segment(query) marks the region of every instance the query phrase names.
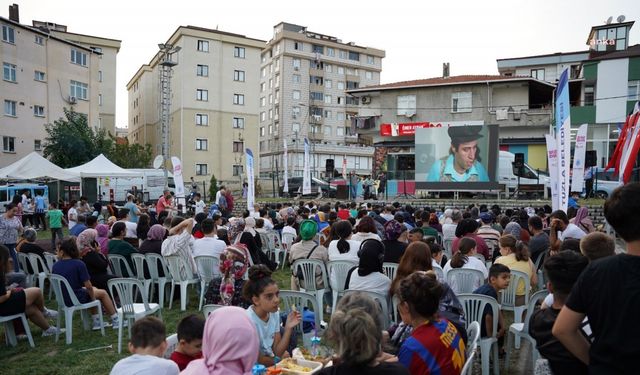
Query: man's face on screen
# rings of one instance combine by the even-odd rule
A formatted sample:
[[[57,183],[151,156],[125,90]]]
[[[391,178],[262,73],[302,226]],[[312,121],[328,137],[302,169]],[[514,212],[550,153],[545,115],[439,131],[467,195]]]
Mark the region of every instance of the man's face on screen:
[[[454,167],[459,173],[463,173],[473,166],[476,159],[478,140],[462,143],[456,148],[452,146],[454,153]]]

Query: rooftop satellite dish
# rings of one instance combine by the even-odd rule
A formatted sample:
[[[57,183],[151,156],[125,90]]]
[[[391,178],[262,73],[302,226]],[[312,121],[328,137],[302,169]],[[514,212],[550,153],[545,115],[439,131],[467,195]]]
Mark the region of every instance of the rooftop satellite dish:
[[[606,21],[607,26],[608,24],[612,24],[611,23],[613,19],[613,18],[611,15]]]
[[[626,18],[624,15],[621,15],[617,17],[617,22],[620,23],[624,22]]]
[[[162,155],[157,155],[154,160],[153,163],[153,168],[155,169],[159,169],[162,165],[164,161],[164,159]]]

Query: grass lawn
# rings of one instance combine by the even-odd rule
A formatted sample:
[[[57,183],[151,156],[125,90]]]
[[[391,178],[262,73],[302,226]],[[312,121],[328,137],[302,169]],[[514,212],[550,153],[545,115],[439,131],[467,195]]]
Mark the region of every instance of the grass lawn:
[[[30,347],[27,340],[20,340],[15,348],[4,346],[0,349],[0,361],[3,365],[2,374],[28,375],[35,374],[63,374],[67,375],[108,374],[115,363],[129,354],[127,348],[127,329],[123,333],[123,354],[117,354],[117,330],[106,328],[104,337],[97,331],[84,331],[81,322],[80,313],[75,313],[73,323],[73,340],[71,345],[65,345],[64,334],[60,335],[60,339],[56,343],[54,337],[41,337],[41,329],[30,323],[31,332],[34,338],[35,348]],[[166,325],[167,336],[176,332],[176,327],[181,318],[189,314],[202,314],[197,310],[199,294],[190,287],[187,311],[181,312],[179,301],[175,302],[171,311],[166,305],[162,312],[162,318]],[[274,275],[281,289],[289,289],[290,270],[286,267],[285,270],[278,270]],[[103,349],[87,352],[79,352],[80,350],[112,345],[113,349]],[[45,303],[50,308],[56,308],[55,300],[47,300],[48,289],[45,298]],[[1,328],[2,336],[4,336],[4,328]],[[65,325],[63,317],[61,325]]]

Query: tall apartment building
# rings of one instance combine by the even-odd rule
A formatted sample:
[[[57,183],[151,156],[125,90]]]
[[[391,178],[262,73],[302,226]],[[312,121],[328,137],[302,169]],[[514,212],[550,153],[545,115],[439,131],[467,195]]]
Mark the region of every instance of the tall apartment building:
[[[0,17],[1,34],[0,47],[0,57],[3,67],[3,78],[0,82],[0,100],[4,103],[0,131],[2,146],[0,157],[0,167],[13,163],[33,151],[42,151],[46,136],[44,125],[64,117],[64,108],[70,108],[87,116],[89,125],[95,127],[106,126],[112,133],[115,114],[115,57],[121,41],[88,36],[80,36],[84,39],[96,40],[96,44],[85,44],[73,35],[67,40],[66,26],[49,23],[34,22],[34,27],[20,24],[17,5],[11,5],[9,19]],[[89,47],[102,45],[105,52]],[[61,30],[57,34],[52,29]],[[104,55],[107,49],[109,56]]]
[[[359,46],[353,43],[344,43],[338,38],[309,31],[303,26],[281,22],[274,27],[273,37],[262,51],[260,69],[260,105],[259,138],[260,166],[262,177],[272,176],[277,171],[282,178],[284,142],[287,141],[289,176],[301,176],[303,170],[304,138],[309,138],[311,159],[310,168],[314,177],[324,176],[326,159],[333,159],[337,170],[341,171],[343,159],[347,160],[347,168],[364,174],[371,173],[373,148],[362,144],[351,126],[351,117],[358,115],[358,99],[347,94],[345,90],[379,84],[383,58],[386,54],[383,50]]]
[[[226,32],[192,26],[179,26],[165,44],[180,48],[173,56],[174,65],[171,80],[170,137],[169,154],[181,158],[185,182],[192,176],[197,181],[208,181],[213,173],[217,180],[226,183],[239,183],[244,179],[245,149],[258,150],[258,95],[260,64],[260,54],[266,41]],[[129,141],[133,143],[151,144],[156,155],[162,155],[162,130],[160,122],[160,52],[151,59],[149,64],[142,65],[127,84],[129,108]]]

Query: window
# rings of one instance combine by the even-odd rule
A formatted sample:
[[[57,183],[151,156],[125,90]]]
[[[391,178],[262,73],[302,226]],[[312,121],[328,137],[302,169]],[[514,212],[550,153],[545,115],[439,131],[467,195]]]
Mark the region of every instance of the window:
[[[41,45],[45,44],[44,43],[44,38],[42,36],[36,35],[35,38],[35,43]]]
[[[33,108],[34,112],[34,116],[39,117],[44,117],[44,106],[33,105],[35,106]]]
[[[37,139],[35,140],[34,141],[34,150],[37,151],[41,151],[42,149],[42,144],[41,140]]]
[[[46,77],[44,72],[39,71],[35,71],[34,75],[34,79],[37,81],[40,81],[44,82]]]
[[[595,86],[592,84],[588,84],[590,85],[585,85],[584,92],[584,106],[592,106],[594,105],[595,93]]]
[[[3,136],[3,152],[14,153],[15,151],[15,137],[13,137]]]
[[[331,57],[335,56],[335,52],[334,48],[327,47],[327,56],[331,56]]]
[[[273,94],[269,94],[268,99],[270,105],[273,104]]]
[[[100,69],[98,72],[98,82],[102,82],[103,80],[103,73]]]
[[[355,89],[357,89],[359,87],[359,83],[354,81],[347,81],[346,84],[348,90]]]
[[[198,126],[208,126],[209,122],[208,121],[208,114],[203,114],[197,113],[195,116],[195,124]]]
[[[260,84],[260,92],[264,92],[266,88],[266,82],[265,84],[264,82]]]
[[[326,79],[325,82],[325,87],[328,88],[332,88],[332,80]]]
[[[260,131],[260,135],[262,138],[265,134],[265,129],[264,127],[260,127],[259,133]]]
[[[639,79],[634,81],[629,81],[628,84],[628,99],[626,100],[631,100],[636,101],[639,99],[640,95],[640,83]],[[585,91],[586,93],[586,89],[585,87]]]
[[[397,96],[397,115],[400,116],[404,115],[405,116],[412,116],[416,114],[416,95],[406,95],[404,96]]]
[[[204,89],[197,89],[196,98],[197,101],[208,101],[208,90]]]
[[[245,119],[240,117],[234,117],[233,120],[233,128],[238,129],[244,129],[245,125]]]
[[[344,90],[345,86],[345,83],[343,81],[339,81],[338,80],[337,85],[338,90]]]
[[[300,100],[301,96],[301,92],[298,90],[293,90],[292,95],[293,100]]]
[[[233,165],[233,176],[241,176],[243,173],[243,166],[241,165]]]
[[[374,63],[375,65],[375,60],[374,56],[368,55],[367,56],[367,64],[373,65]]]
[[[273,127],[274,126],[270,125],[268,127],[268,134],[271,134],[269,135],[273,134]]]
[[[531,69],[531,77],[536,79],[539,80],[544,81],[545,79],[545,70],[544,68],[542,69]]]
[[[315,100],[322,101],[323,99],[323,93],[321,92],[310,92],[310,100]]]
[[[209,52],[209,42],[204,40],[198,40],[197,43],[197,50],[203,52]]]
[[[238,153],[240,153],[244,152],[244,142],[242,141],[233,141],[233,152]]]
[[[196,164],[195,167],[196,171],[196,175],[207,175],[208,173],[208,165],[206,164]]]
[[[348,57],[350,60],[359,61],[360,59],[360,54],[357,52],[349,51]]]
[[[320,45],[314,45],[316,44],[312,45],[312,52],[315,53],[324,54],[324,47]]]
[[[208,65],[204,65],[198,64],[197,67],[197,76],[208,77]]]
[[[325,68],[326,72],[331,73],[332,73],[333,69],[332,70],[332,65],[330,64],[325,64]]]
[[[344,104],[344,97],[342,97],[338,96],[337,99],[337,104]]]
[[[244,59],[245,57],[245,48],[243,47],[236,47],[238,46],[234,47],[234,57],[236,58],[240,58]]]
[[[359,105],[359,97],[346,96],[346,104],[349,105]]]
[[[195,143],[195,149],[204,151],[208,150],[208,141],[209,140],[205,139],[196,138]]]
[[[344,67],[338,67],[337,73],[341,75],[344,75],[345,72]]]
[[[301,124],[293,122],[295,123],[292,123],[292,131],[295,133],[299,133],[300,131],[300,125]]]
[[[294,41],[294,49],[296,50],[303,51],[304,49],[304,44],[302,42]]]
[[[71,49],[71,61],[72,63],[84,66],[88,65],[87,64],[87,54],[75,49]]]
[[[339,58],[344,59],[348,58],[346,57],[348,56],[347,51],[343,50],[339,50]]]
[[[265,97],[261,97],[260,100],[260,105],[261,107],[265,107],[266,105],[266,99]]]
[[[234,70],[234,81],[238,81],[243,82],[245,81],[245,72],[240,70]]]
[[[261,70],[261,77],[264,77],[262,78],[266,77],[266,67],[263,67]]]
[[[102,98],[102,94],[98,94],[98,105],[101,106],[102,106],[103,103]]]
[[[336,117],[338,121],[345,121],[345,113],[343,112],[337,112],[337,113]]]
[[[16,65],[4,62],[3,65],[3,79],[6,81],[12,82],[16,82]]]
[[[275,79],[275,86],[279,86],[280,84],[280,75],[278,74],[276,74]]]
[[[266,120],[266,111],[265,113],[264,111],[260,113],[260,121],[263,122]]]
[[[336,129],[336,135],[339,136],[344,136],[344,127],[340,126],[339,125]]]
[[[332,118],[332,114],[331,110],[324,110],[324,117],[328,119],[331,119]]]
[[[72,97],[76,97],[77,99],[86,100],[88,99],[88,84],[72,80],[71,82],[70,80],[70,96]]]
[[[451,112],[455,113],[466,112],[472,112],[472,92],[459,92],[452,94],[451,105],[452,103],[452,108]]]
[[[242,94],[234,94],[233,99],[233,104],[238,105],[243,105],[245,104],[244,99],[244,95]]]
[[[300,83],[301,81],[301,76],[298,74],[294,74],[293,73],[292,78],[293,83]]]
[[[365,71],[365,78],[370,80],[373,79],[373,73],[370,71]]]
[[[327,104],[331,104],[332,102],[332,96],[330,95],[325,95],[324,98],[324,102]]]
[[[295,70],[299,70],[301,66],[301,60],[296,58],[295,57],[292,61],[293,66]]]
[[[269,79],[268,84],[268,88],[271,89],[273,88],[273,79]]]
[[[16,101],[6,100],[4,102],[4,114],[8,116],[16,117],[17,115],[16,109],[17,103]]]
[[[7,25],[2,25],[2,40],[6,42],[14,44],[15,42],[15,29]]]
[[[275,102],[278,103],[280,95],[279,93],[281,92],[278,90],[276,90],[275,93]]]
[[[331,136],[332,134],[332,130],[331,126],[326,126],[326,124],[323,128],[323,132],[325,136]]]

